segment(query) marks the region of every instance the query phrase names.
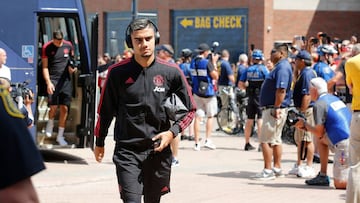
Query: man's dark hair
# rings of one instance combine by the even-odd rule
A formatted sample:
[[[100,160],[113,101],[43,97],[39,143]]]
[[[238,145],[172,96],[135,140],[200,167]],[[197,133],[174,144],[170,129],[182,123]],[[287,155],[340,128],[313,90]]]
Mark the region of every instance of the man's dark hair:
[[[312,61],[307,59],[304,59],[304,62],[305,66],[311,66],[312,65]]]
[[[128,31],[128,34],[130,34],[135,31],[141,30],[147,28],[148,26],[152,28],[156,34],[157,30],[158,32],[157,28],[153,22],[149,19],[145,18],[139,18],[135,19],[130,23]]]
[[[283,53],[284,57],[287,58],[288,56],[288,45],[286,43],[282,43],[282,44],[277,45],[275,49],[280,52]]]
[[[131,39],[131,34],[135,31],[142,30],[148,27],[152,28],[154,30],[155,36],[155,43],[156,45],[159,44],[160,39],[160,35],[157,27],[156,26],[150,19],[146,18],[137,18],[132,21],[131,22],[128,26],[125,33],[125,39],[126,43],[129,48],[133,48],[133,45]]]
[[[61,30],[55,30],[53,33],[53,38],[58,40],[62,40],[63,38],[63,34]]]

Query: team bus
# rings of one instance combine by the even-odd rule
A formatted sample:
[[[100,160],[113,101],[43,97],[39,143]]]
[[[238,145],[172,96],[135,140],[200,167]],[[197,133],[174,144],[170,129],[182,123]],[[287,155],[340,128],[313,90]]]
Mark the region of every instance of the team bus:
[[[61,30],[64,35],[64,39],[69,41],[73,44],[74,50],[74,58],[78,71],[72,75],[73,91],[73,98],[69,111],[64,136],[67,141],[71,146],[82,147],[93,147],[93,131],[95,115],[96,70],[97,60],[97,16],[95,15],[88,21],[82,0],[13,0],[2,2],[0,16],[0,48],[3,48],[7,53],[7,65],[11,71],[11,83],[17,83],[28,82],[28,87],[35,93],[34,102],[32,106],[34,117],[34,126],[30,129],[34,139],[39,147],[55,147],[57,142],[55,142],[58,115],[55,119],[55,126],[53,135],[49,138],[45,136],[45,128],[48,118],[48,111],[46,85],[42,75],[41,52],[43,45],[52,39],[52,34],[54,30]]]

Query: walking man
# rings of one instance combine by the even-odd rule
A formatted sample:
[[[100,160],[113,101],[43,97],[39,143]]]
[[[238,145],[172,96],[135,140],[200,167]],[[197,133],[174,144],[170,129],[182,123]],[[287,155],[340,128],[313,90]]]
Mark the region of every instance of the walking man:
[[[49,118],[48,122],[46,126],[46,136],[51,137],[53,132],[54,124],[54,119],[56,115],[58,106],[60,107],[60,110],[58,132],[56,141],[62,146],[69,144],[65,140],[64,135],[65,127],[68,113],[72,98],[72,87],[71,76],[77,69],[72,65],[73,49],[71,42],[64,40],[62,31],[57,30],[53,32],[53,39],[44,45],[42,49],[42,58],[43,76],[45,80],[47,87],[47,92],[49,96],[48,100],[48,104],[50,107],[49,114]]]
[[[96,143],[94,154],[97,161],[101,162],[104,156],[104,149],[105,141],[112,119],[116,117],[114,137],[116,143],[113,158],[117,174],[119,190],[123,203],[141,203],[143,194],[145,203],[159,203],[162,195],[170,192],[170,180],[172,156],[170,145],[174,138],[189,125],[195,115],[195,106],[185,78],[177,64],[170,64],[155,57],[155,46],[159,41],[160,36],[157,28],[153,22],[146,18],[137,18],[130,23],[126,30],[126,42],[128,47],[135,49],[132,57],[110,67],[106,82],[101,96],[98,110],[99,118],[95,129]],[[164,103],[173,93],[177,96],[188,110],[185,115],[171,124],[169,117],[165,110]]]

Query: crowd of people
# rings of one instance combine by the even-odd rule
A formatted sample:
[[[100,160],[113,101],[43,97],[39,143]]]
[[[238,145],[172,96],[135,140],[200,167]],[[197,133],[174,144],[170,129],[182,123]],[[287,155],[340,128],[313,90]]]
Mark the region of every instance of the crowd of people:
[[[317,186],[330,186],[330,179],[327,171],[330,150],[334,154],[333,173],[335,189],[347,189],[346,202],[358,202],[360,198],[360,184],[354,178],[359,177],[360,157],[359,129],[358,121],[360,109],[360,45],[354,35],[348,40],[340,40],[320,31],[316,37],[295,36],[292,44],[278,44],[271,50],[270,57],[266,60],[261,49],[256,49],[240,54],[237,62],[231,64],[229,51],[225,48],[219,53],[212,52],[209,44],[201,43],[195,50],[183,49],[179,58],[174,58],[174,48],[169,44],[159,44],[160,35],[155,24],[147,18],[140,18],[132,21],[126,29],[126,43],[129,48],[123,54],[112,57],[107,53],[99,57],[98,64],[99,79],[98,85],[101,90],[97,124],[94,132],[96,137],[94,152],[96,161],[101,162],[104,156],[105,139],[112,119],[116,118],[114,134],[115,144],[113,159],[116,169],[120,195],[124,202],[140,202],[144,195],[144,202],[160,202],[161,196],[170,192],[170,181],[171,167],[179,166],[180,162],[178,157],[180,140],[194,141],[194,151],[200,151],[204,147],[216,151],[216,146],[211,137],[214,130],[214,119],[218,112],[218,95],[223,105],[232,105],[237,118],[241,118],[236,107],[235,94],[245,95],[249,98],[246,112],[244,152],[257,149],[250,142],[252,125],[257,124],[259,145],[258,150],[262,152],[264,168],[252,178],[259,180],[271,180],[282,177],[287,174],[307,178],[305,184]],[[63,136],[68,108],[71,101],[70,91],[71,87],[69,75],[78,70],[69,62],[72,56],[72,45],[64,41],[61,31],[54,31],[52,40],[42,48],[42,67],[49,97],[50,112],[46,130],[48,136],[52,136],[54,125],[53,121],[57,107],[60,106],[60,118],[57,137],[57,142],[61,145],[67,144]],[[20,157],[31,156],[32,162],[13,162],[6,156],[1,157],[4,162],[14,164],[14,168],[28,170],[20,170],[15,173],[4,170],[2,174],[13,174],[13,176],[4,176],[0,190],[0,201],[38,201],[38,197],[30,179],[32,175],[46,168],[29,134],[20,144],[27,147],[14,151],[13,142],[4,143],[3,147]],[[29,133],[24,117],[9,98],[11,75],[6,64],[6,52],[0,48],[0,112],[7,122],[19,123],[20,128],[6,130],[17,136]],[[282,169],[282,131],[286,121],[295,127],[294,138],[297,148],[294,167],[287,173]],[[176,100],[171,101],[174,109],[168,110],[163,106],[170,97]],[[320,170],[316,175],[313,165],[317,156],[320,161]],[[200,131],[200,124],[205,124],[205,133],[203,141]],[[168,111],[181,115],[171,120]],[[175,107],[180,104],[184,107],[182,113]],[[64,50],[58,56],[54,49]],[[16,196],[20,192],[25,196]],[[295,115],[290,119],[290,112]],[[60,61],[56,58],[67,58]]]
[[[258,151],[262,151],[264,163],[264,169],[253,178],[263,180],[269,180],[286,175],[281,166],[282,144],[282,128],[288,120],[288,109],[294,109],[299,117],[299,122],[293,123],[295,127],[294,138],[297,149],[294,166],[287,174],[307,178],[306,184],[326,186],[330,185],[329,177],[326,172],[328,163],[334,163],[334,184],[336,188],[341,189],[350,188],[349,191],[354,191],[358,187],[353,181],[349,181],[352,185],[347,184],[348,180],[349,169],[359,163],[357,152],[358,144],[355,138],[351,140],[350,137],[357,134],[353,125],[357,120],[351,119],[351,115],[356,116],[360,108],[354,104],[355,97],[358,92],[356,73],[350,75],[346,72],[354,71],[347,67],[347,61],[353,61],[360,48],[356,36],[351,36],[349,40],[341,40],[337,38],[332,38],[324,32],[319,32],[316,37],[294,36],[292,44],[281,44],[274,47],[269,54],[269,58],[265,58],[261,49],[251,49],[248,54],[244,53],[240,54],[237,62],[231,64],[229,51],[225,49],[218,53],[212,53],[208,44],[202,42],[195,51],[188,48],[182,49],[179,58],[174,58],[174,48],[169,44],[157,45],[155,50],[158,58],[172,64],[177,64],[181,69],[191,90],[196,107],[195,119],[187,129],[182,129],[181,135],[171,141],[172,167],[180,165],[178,157],[179,140],[189,140],[194,141],[194,150],[201,151],[202,147],[215,150],[216,146],[211,139],[214,123],[214,119],[218,112],[217,95],[224,106],[236,104],[236,94],[246,95],[249,100],[246,110],[247,118],[244,131],[245,138],[244,151],[257,149],[250,142],[252,128],[256,122],[259,143]],[[199,130],[202,123],[205,127],[204,144],[201,143],[202,137]],[[312,163],[321,163],[321,170],[317,175]],[[334,153],[334,161],[329,159],[329,150]],[[349,177],[357,175],[355,167],[350,173]],[[239,112],[237,107],[233,108],[237,118],[239,118]],[[357,69],[356,65],[352,65],[352,69]]]

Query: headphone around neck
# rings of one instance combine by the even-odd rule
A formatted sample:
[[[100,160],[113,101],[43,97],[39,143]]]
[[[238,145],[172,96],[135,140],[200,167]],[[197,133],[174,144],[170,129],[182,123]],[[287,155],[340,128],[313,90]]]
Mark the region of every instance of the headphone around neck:
[[[134,19],[127,27],[125,34],[126,35],[125,38],[126,44],[128,48],[133,48],[133,46],[131,38],[131,26],[134,24],[139,22],[140,21],[141,23],[149,25],[150,23],[155,29],[155,45],[158,45],[160,40],[160,34],[157,27],[154,22],[153,23],[150,19],[144,18],[136,18],[138,19]]]

